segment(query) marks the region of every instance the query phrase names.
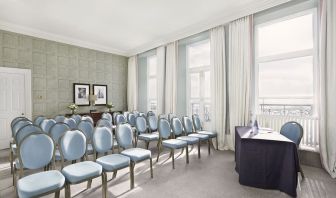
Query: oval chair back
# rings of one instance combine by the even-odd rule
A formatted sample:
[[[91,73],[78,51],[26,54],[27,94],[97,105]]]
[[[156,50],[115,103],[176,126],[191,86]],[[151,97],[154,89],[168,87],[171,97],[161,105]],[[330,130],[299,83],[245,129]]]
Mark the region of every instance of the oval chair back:
[[[77,129],[77,125],[76,121],[72,118],[67,118],[64,120],[64,124],[65,122],[70,128],[71,129]]]
[[[136,123],[136,119],[135,114],[131,113],[129,113],[127,119],[129,124],[133,127],[135,127]]]
[[[54,120],[57,122],[64,122],[64,121],[66,117],[62,115],[59,115],[55,116]]]
[[[18,148],[19,156],[18,154],[19,158],[20,164],[22,164],[21,169],[23,167],[29,169],[38,169],[44,167],[50,163],[53,160],[55,152],[55,146],[53,141],[51,137],[48,135],[42,132],[33,132],[25,137],[21,142],[19,145],[19,150]]]
[[[66,131],[70,130],[70,128],[66,123],[61,122],[54,124],[50,129],[49,134],[50,132],[50,135],[56,144],[58,144],[59,139]]]
[[[84,134],[79,130],[68,130],[70,131],[66,131],[60,138],[59,141],[59,145],[60,151],[62,158],[62,162],[65,160],[70,161],[79,159],[85,155],[87,145],[86,142],[86,138]]]
[[[181,119],[183,120],[183,124],[184,130],[187,135],[191,133],[193,133],[193,126],[192,122],[190,118],[186,116],[185,116]]]
[[[183,127],[182,123],[179,118],[175,117],[174,116],[171,120],[171,126],[173,131],[176,136],[178,136],[182,134],[183,132]]]
[[[158,130],[158,126],[156,125],[158,125],[158,121],[156,116],[154,115],[152,115],[148,117],[148,125],[150,132],[154,132]]]
[[[101,118],[103,119],[98,120],[98,121],[96,125],[96,127],[106,127],[112,130],[112,126],[113,128],[112,123],[113,122],[111,122],[107,119]]]
[[[198,114],[193,114],[192,117],[194,128],[196,131],[201,131],[202,129],[201,121]]]
[[[92,123],[88,120],[83,120],[78,124],[77,128],[83,132],[86,137],[88,142],[90,142],[92,138],[94,130],[94,127]]]
[[[146,120],[146,114],[142,112],[141,112],[139,114],[138,112],[138,116],[140,116],[141,116],[145,118]],[[136,113],[135,116],[136,115],[137,115]],[[136,116],[136,117],[137,117],[137,116]]]
[[[131,113],[133,113],[135,117],[141,116],[139,115],[141,114],[137,111],[134,111]]]
[[[112,150],[113,144],[113,135],[110,129],[106,127],[96,127],[93,135],[93,139],[92,140],[95,151],[99,153],[104,153],[110,151],[108,150]]]
[[[168,121],[171,122],[172,118],[176,117],[175,116],[174,114],[170,113],[168,115]]]
[[[121,124],[119,124],[116,129],[116,137],[118,144],[121,148],[125,149],[133,147],[132,130],[131,126],[129,124],[125,123]]]
[[[75,114],[70,117],[73,118],[76,122],[77,126],[78,124],[81,120],[82,116],[81,118],[81,115]]]
[[[39,126],[32,124],[24,126],[23,127],[19,129],[17,133],[16,132],[15,140],[17,144],[20,144],[21,142],[24,138],[32,133],[37,132],[43,132],[41,128]]]
[[[82,121],[85,120],[89,121],[89,123],[90,121],[93,126],[94,122],[92,118],[93,117],[87,116],[89,115],[86,115],[82,116]]]
[[[34,119],[33,123],[38,126],[40,126],[41,122],[46,119],[48,119],[44,116],[38,116]]]
[[[126,119],[124,115],[120,114],[116,115],[116,121],[115,119],[116,122],[115,123],[116,125],[124,123],[126,123]]]
[[[302,126],[298,123],[293,121],[291,121],[286,123],[281,127],[280,132],[280,134],[284,135],[286,137],[291,140],[292,140],[298,147],[300,143],[303,135],[303,130]]]
[[[124,114],[122,115],[124,115],[127,120],[128,118],[129,113],[132,113],[127,111],[126,111],[122,113]]]
[[[160,137],[164,139],[168,139],[170,137],[171,133],[171,128],[169,123],[167,119],[163,118],[162,118],[159,120],[158,129]]]
[[[155,113],[152,111],[148,111],[147,113],[147,117],[151,116],[155,116]]]
[[[163,118],[167,119],[167,115],[163,114],[160,114],[159,117],[159,119]],[[168,121],[169,121],[169,120],[168,119]]]
[[[103,119],[107,119],[112,125],[112,115],[110,113],[104,112],[106,113],[103,113],[101,117]]]
[[[30,121],[28,120],[20,120],[18,121],[17,121],[14,125],[12,129],[12,137],[14,137],[15,139],[16,134],[18,131],[20,129],[25,126],[34,124]]]
[[[50,132],[50,128],[56,123],[56,121],[52,119],[46,119],[44,120],[40,123],[40,125],[41,129],[45,132],[48,133]]]
[[[21,120],[26,120],[30,121],[28,118],[24,117],[18,117],[14,118],[11,122],[11,128],[13,128],[13,127],[16,123],[17,122]]]
[[[138,135],[146,132],[147,131],[147,127],[146,120],[144,117],[140,116],[139,115],[136,119],[136,125],[135,125],[137,133],[138,133]]]
[[[116,125],[116,116],[120,114],[120,112],[113,112],[112,114],[113,120],[113,124]]]

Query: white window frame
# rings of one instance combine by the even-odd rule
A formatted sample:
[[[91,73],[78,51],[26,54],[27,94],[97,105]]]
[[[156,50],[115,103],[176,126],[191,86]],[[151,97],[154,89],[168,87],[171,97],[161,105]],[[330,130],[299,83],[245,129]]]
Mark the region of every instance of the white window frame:
[[[255,77],[254,81],[255,85],[254,94],[255,102],[254,100],[255,107],[255,111],[257,114],[261,114],[259,106],[259,63],[263,63],[267,62],[285,60],[309,56],[313,56],[313,71],[314,75],[313,80],[314,87],[313,88],[313,102],[312,117],[317,117],[318,91],[319,93],[319,80],[318,57],[318,35],[317,12],[317,8],[313,8],[302,11],[272,20],[259,24],[255,25],[254,32],[255,45],[254,56],[254,66]],[[306,50],[300,50],[292,52],[266,56],[262,57],[258,56],[259,47],[258,36],[258,28],[272,24],[288,20],[302,16],[306,15],[311,13],[313,16],[313,48]]]
[[[152,56],[148,56],[146,61],[147,61],[147,91],[147,111],[152,111],[156,113],[157,113],[157,98],[158,98],[156,94],[156,99],[152,99],[149,97],[151,92],[150,91],[149,84],[150,80],[155,80],[156,82],[156,87],[157,85],[157,71],[156,69],[156,74],[154,75],[150,75],[149,65],[149,61],[150,59],[155,57],[156,59],[157,57],[157,55],[150,55]],[[156,110],[151,110],[151,106],[150,105],[152,101],[155,101],[156,103]],[[156,92],[157,94],[157,89]]]

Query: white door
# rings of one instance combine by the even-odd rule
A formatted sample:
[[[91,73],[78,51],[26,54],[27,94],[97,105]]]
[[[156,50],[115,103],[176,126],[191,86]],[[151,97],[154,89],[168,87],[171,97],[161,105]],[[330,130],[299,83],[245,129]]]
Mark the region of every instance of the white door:
[[[10,68],[6,68],[0,67],[0,149],[4,149],[9,147],[9,143],[11,138],[11,129],[10,124],[12,120],[16,117],[21,116],[25,116],[31,120],[31,74],[30,70],[24,69]]]

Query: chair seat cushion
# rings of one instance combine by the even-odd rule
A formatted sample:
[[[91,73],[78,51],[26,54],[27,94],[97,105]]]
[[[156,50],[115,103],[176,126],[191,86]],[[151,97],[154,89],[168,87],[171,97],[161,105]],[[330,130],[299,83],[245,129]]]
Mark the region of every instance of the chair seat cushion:
[[[159,135],[156,133],[151,133],[153,134],[149,133],[143,133],[145,134],[141,134],[138,136],[139,140],[150,141],[154,141],[159,140]]]
[[[207,135],[211,138],[213,138],[217,137],[217,133],[216,132],[206,131],[199,131],[196,133]]]
[[[199,142],[199,138],[188,136],[181,136],[176,139],[181,140],[182,140],[187,142],[189,145],[198,143]]]
[[[65,176],[66,180],[70,182],[71,183],[79,183],[88,179],[100,176],[102,172],[102,167],[100,164],[90,161],[82,161],[84,162],[80,162],[73,164],[67,166],[62,169],[62,174]]]
[[[124,155],[118,154],[112,154],[110,155],[104,156],[97,159],[96,162],[102,166],[105,171],[112,171],[127,167],[128,167],[130,162],[130,158]]]
[[[149,159],[151,156],[151,151],[145,149],[139,148],[129,148],[131,149],[127,149],[121,152],[121,154],[129,157],[132,161],[136,162],[141,161],[147,159]]]
[[[202,141],[210,139],[209,138],[209,136],[204,134],[194,133],[187,135],[189,136],[198,138]]]
[[[17,185],[17,189],[19,197],[35,197],[44,193],[46,193],[52,191],[61,189],[64,186],[65,180],[64,176],[58,171],[56,170],[50,170],[52,171],[48,171],[36,173],[22,178],[18,180]]]
[[[182,140],[176,139],[170,139],[162,141],[162,144],[164,147],[176,149],[182,148],[187,146],[187,142]]]

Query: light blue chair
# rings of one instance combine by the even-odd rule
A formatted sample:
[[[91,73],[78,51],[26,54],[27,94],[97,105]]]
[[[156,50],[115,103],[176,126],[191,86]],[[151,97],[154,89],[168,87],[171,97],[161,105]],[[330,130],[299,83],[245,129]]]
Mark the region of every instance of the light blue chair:
[[[139,112],[135,110],[131,113],[133,113],[135,117],[136,117],[140,116],[140,112]]]
[[[39,169],[47,166],[51,163],[55,169],[55,158],[54,160],[55,146],[53,140],[46,134],[42,132],[34,132],[25,137],[19,145],[18,148],[18,152],[19,160],[22,165],[20,168],[19,180],[17,182],[17,186],[16,190],[18,197],[23,198],[34,197],[38,197],[52,193],[55,193],[55,197],[59,198],[60,191],[64,186],[65,182],[65,178],[58,170],[52,170],[41,172],[36,173],[26,176],[23,175],[24,169]]]
[[[59,115],[55,116],[54,120],[57,122],[65,122],[63,121],[67,118],[63,115]]]
[[[83,120],[78,124],[77,128],[83,132],[86,137],[87,143],[87,149],[86,153],[90,155],[91,154],[93,154],[92,137],[93,137],[94,127],[92,123],[88,120]]]
[[[185,116],[181,118],[183,119],[182,120],[185,134],[185,135],[198,138],[202,142],[207,142],[208,146],[208,153],[210,156],[210,146],[211,144],[209,136],[207,135],[194,132],[193,127],[192,121],[189,117]]]
[[[96,127],[106,127],[110,129],[111,131],[113,128],[113,126],[111,121],[107,119],[103,118],[99,120],[98,121],[96,125]]]
[[[152,116],[156,116],[154,112],[152,111],[148,111],[147,113],[147,117]]]
[[[112,120],[113,122],[112,115],[110,113],[106,112],[102,114],[101,117],[103,119],[107,119],[111,124],[112,126]]]
[[[168,116],[168,121],[171,122],[172,118],[176,116],[172,113],[169,113]]]
[[[74,184],[78,184],[87,181],[87,188],[91,188],[92,179],[102,176],[102,181],[104,181],[102,174],[102,166],[95,162],[89,161],[84,161],[75,163],[64,167],[64,161],[76,161],[83,158],[86,154],[86,150],[87,144],[85,135],[79,130],[73,130],[67,131],[63,134],[59,140],[59,147],[61,155],[61,163],[62,169],[61,171],[64,176],[66,180],[65,189],[65,197],[70,198],[71,194],[70,185]]]
[[[131,185],[131,189],[135,188],[134,187],[134,167],[136,163],[146,160],[150,159],[150,168],[151,178],[153,178],[152,160],[151,155],[151,151],[145,149],[139,148],[133,148],[132,132],[132,128],[129,124],[125,123],[126,124],[119,124],[116,129],[116,138],[120,147],[120,148],[125,149],[120,153],[130,158],[131,162],[130,163],[130,167]]]
[[[40,126],[40,124],[43,120],[48,119],[46,117],[41,115],[42,116],[38,116],[34,119],[33,123],[38,126]]]
[[[28,118],[24,117],[20,117],[22,116],[14,118],[11,122],[11,128],[13,128],[14,124],[19,121],[22,120],[26,120],[30,121]]]
[[[147,133],[148,128],[147,127],[146,120],[144,117],[140,116],[139,115],[136,119],[136,136],[137,134],[136,142],[135,146],[137,146],[138,140],[141,140],[145,142],[146,144],[146,149],[150,148],[149,147],[149,143],[153,141],[158,141],[159,139],[159,134],[157,133]]]
[[[147,117],[147,118],[149,133],[153,133],[158,131],[158,120],[156,116],[155,115],[151,115]]]
[[[144,117],[146,120],[146,114],[142,112],[141,112],[136,113],[138,114],[134,113],[136,117],[140,116]],[[137,115],[138,115],[139,116],[137,116]]]
[[[121,113],[117,111],[112,113],[113,120],[113,124],[116,125],[117,125],[116,122],[116,116],[120,114]]]
[[[129,113],[126,118],[127,118],[127,123],[129,123],[132,128],[134,136],[134,139],[136,143],[137,141],[136,126],[135,128],[136,124],[136,118],[134,113]]]
[[[87,121],[91,122],[92,125],[94,125],[94,121],[93,121],[92,117],[88,116],[89,115],[84,115],[83,117],[82,115],[82,120],[89,120]]]
[[[216,150],[218,150],[218,141],[217,134],[216,132],[208,131],[203,130],[203,129],[200,118],[199,119],[199,115],[195,114],[191,116],[193,117],[192,118],[195,130],[197,133],[207,135],[209,136],[209,139],[215,138],[216,144]],[[211,142],[212,144],[212,141]]]
[[[15,136],[18,130],[23,127],[27,125],[32,125],[33,123],[31,121],[27,120],[20,120],[14,124],[12,128],[12,136],[15,140]]]
[[[66,124],[62,122],[60,122],[55,124],[50,128],[49,133],[55,143],[57,148],[55,152],[55,158],[57,161],[61,160],[61,156],[60,152],[58,148],[58,143],[59,139],[66,131],[70,130],[70,127]]]
[[[303,128],[299,123],[294,121],[292,121],[285,123],[281,128],[279,133],[283,135],[292,141],[296,144],[297,148],[299,148],[300,143],[303,136]],[[305,177],[302,169],[300,164],[299,162],[299,167],[302,179],[306,178]]]
[[[182,140],[187,142],[188,145],[192,145],[192,146],[196,144],[198,145],[198,158],[200,158],[200,145],[201,141],[196,137],[194,137],[183,135],[183,127],[182,123],[180,119],[176,117],[173,117],[171,120],[171,125],[173,133],[176,139]]]
[[[81,115],[75,114],[74,114],[70,117],[72,118],[76,121],[77,125],[78,125],[78,124],[81,120],[82,119]]]
[[[101,165],[103,169],[103,180],[102,184],[103,188],[103,193],[106,198],[107,194],[107,172],[113,172],[113,178],[115,178],[118,170],[128,167],[130,167],[130,158],[126,156],[119,154],[115,154],[105,155],[108,151],[113,151],[113,135],[110,128],[104,127],[96,127],[93,137],[93,145],[95,153],[94,159],[95,159],[97,163]],[[105,156],[97,158],[99,154],[102,154]]]
[[[163,114],[160,114],[158,117],[159,121],[161,118],[168,119],[167,115]],[[171,121],[169,120],[168,120],[169,122]]]
[[[65,118],[63,122],[67,124],[70,128],[71,129],[77,129],[77,125],[76,121],[72,118],[66,118],[66,120]]]
[[[117,114],[115,118],[115,125],[126,123],[127,121],[124,115],[120,114]]]
[[[123,114],[127,120],[129,113],[131,113],[133,112],[125,111],[124,110]]]
[[[52,119],[46,119],[42,121],[39,126],[40,126],[43,131],[49,134],[51,126],[52,127],[55,123],[56,125],[56,121]]]
[[[187,142],[182,140],[176,139],[170,139],[172,135],[170,125],[167,119],[161,118],[159,121],[159,127],[158,125],[159,135],[158,149],[157,162],[158,162],[161,151],[163,149],[162,147],[170,149],[170,155],[172,158],[172,168],[175,169],[175,165],[174,161],[175,161],[174,153],[175,149],[181,149],[185,148],[186,150],[186,162],[188,165],[189,161],[189,155],[188,146]]]

